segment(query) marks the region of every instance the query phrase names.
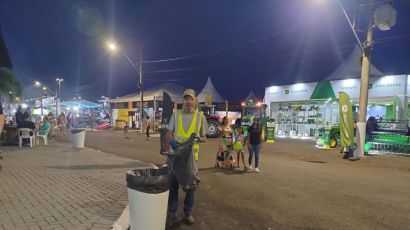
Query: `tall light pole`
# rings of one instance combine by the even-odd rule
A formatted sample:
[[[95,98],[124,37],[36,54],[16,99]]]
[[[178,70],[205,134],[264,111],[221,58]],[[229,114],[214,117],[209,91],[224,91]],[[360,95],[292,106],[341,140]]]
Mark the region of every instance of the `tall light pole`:
[[[122,48],[117,46],[114,42],[108,42],[107,45],[108,49],[114,52],[115,51],[119,50],[129,62],[133,68],[135,70],[136,70],[139,75],[139,80],[140,98],[140,121],[141,133],[143,133],[143,128],[144,124],[143,119],[144,109],[143,90],[143,81],[142,62],[143,64],[142,57],[142,48],[140,45],[139,50],[139,63],[138,65],[134,62],[131,59],[127,54]]]
[[[359,159],[364,156],[364,147],[366,136],[366,121],[367,113],[368,95],[368,91],[370,68],[370,64],[371,50],[373,38],[373,27],[376,26],[381,30],[389,30],[396,22],[396,12],[391,5],[392,1],[390,0],[385,0],[383,5],[379,7],[374,11],[374,0],[370,0],[369,4],[368,4],[370,11],[369,21],[367,30],[366,41],[362,44],[355,30],[354,26],[350,20],[344,7],[340,0],[336,0],[339,6],[342,10],[357,41],[362,51],[361,79],[360,84],[359,109],[356,137],[357,137],[357,147],[354,153],[354,158]]]
[[[56,114],[57,116],[60,112],[61,108],[60,101],[61,103],[61,82],[65,81],[64,80],[63,78],[58,78],[56,79],[57,85],[56,102]]]
[[[40,88],[41,95],[40,96],[40,101],[41,117],[41,121],[43,118],[43,100],[44,94],[47,89],[47,87],[42,85],[42,83],[38,81],[35,81],[34,84],[34,86]]]
[[[144,108],[143,91],[143,83],[142,66],[142,48],[140,45],[139,50],[139,74],[140,78],[139,85],[140,87],[141,111],[140,119],[141,123],[141,133],[143,133],[144,119]]]

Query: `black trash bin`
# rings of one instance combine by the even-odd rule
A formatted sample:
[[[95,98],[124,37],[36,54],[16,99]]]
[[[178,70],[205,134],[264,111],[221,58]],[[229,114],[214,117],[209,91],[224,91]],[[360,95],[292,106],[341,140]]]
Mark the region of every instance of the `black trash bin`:
[[[165,229],[170,182],[170,171],[167,165],[160,166],[150,165],[145,165],[134,169],[128,170],[126,176],[129,206],[131,230],[150,229],[157,230],[155,229],[161,230]]]

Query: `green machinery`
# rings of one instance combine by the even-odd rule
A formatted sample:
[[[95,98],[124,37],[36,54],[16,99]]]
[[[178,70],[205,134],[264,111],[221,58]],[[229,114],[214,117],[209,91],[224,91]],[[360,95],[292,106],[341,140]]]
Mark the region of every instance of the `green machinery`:
[[[262,127],[266,127],[267,118],[266,115],[266,104],[259,102],[258,102],[253,99],[249,99],[242,103],[242,113],[240,126],[242,127],[245,135],[247,135],[248,129],[251,125],[252,127],[253,120],[255,117],[259,118],[261,123]],[[264,128],[263,130],[263,136],[265,135]]]
[[[318,130],[316,140],[317,138],[316,147],[317,147],[321,149],[328,149],[335,148],[340,141],[340,125],[332,126],[323,127]]]
[[[367,124],[367,136],[365,146],[365,152],[374,151],[397,153],[406,154],[410,154],[410,129],[406,121],[392,121],[390,122],[378,122],[373,125]],[[316,147],[323,149],[328,149],[335,148],[340,141],[340,128],[337,124],[337,126],[329,126],[326,128],[320,128],[317,137]]]
[[[407,126],[407,121],[393,121],[389,122],[378,122],[370,133],[368,133],[367,139],[369,144],[370,150],[385,152],[390,152],[408,154],[410,153],[410,142],[409,138],[410,134],[410,129],[408,125]]]

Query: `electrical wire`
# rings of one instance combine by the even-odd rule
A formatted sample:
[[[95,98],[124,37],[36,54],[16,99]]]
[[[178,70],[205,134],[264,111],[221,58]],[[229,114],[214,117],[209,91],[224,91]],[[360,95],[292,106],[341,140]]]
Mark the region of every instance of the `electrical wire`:
[[[173,58],[164,59],[156,60],[148,60],[142,62],[144,63],[158,63],[165,62],[182,60],[205,55],[218,53],[221,52],[231,49],[239,47],[248,45],[268,38],[273,37],[286,32],[297,29],[298,28],[304,26],[305,26],[309,23],[301,23],[301,24],[293,26],[294,27],[289,28],[270,34],[261,36],[261,37],[243,42],[235,44],[222,48],[212,50],[198,53],[190,55]]]

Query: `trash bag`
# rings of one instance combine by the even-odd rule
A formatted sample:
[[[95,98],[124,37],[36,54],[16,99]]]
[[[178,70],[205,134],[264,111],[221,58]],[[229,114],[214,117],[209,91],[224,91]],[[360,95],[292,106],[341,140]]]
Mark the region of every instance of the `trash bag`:
[[[193,190],[197,188],[200,181],[198,168],[195,160],[194,159],[193,145],[197,137],[193,133],[188,141],[178,145],[173,154],[169,154],[168,157],[167,163],[171,171],[175,174],[180,186],[184,191]]]
[[[141,166],[128,170],[126,174],[126,180],[128,188],[132,189],[146,193],[152,194],[156,194],[164,192],[169,190],[170,180],[170,171],[167,165],[158,166],[154,165],[141,165]]]

